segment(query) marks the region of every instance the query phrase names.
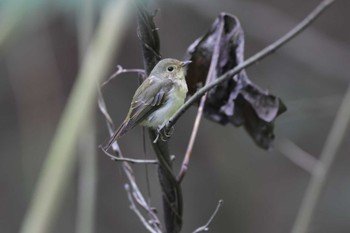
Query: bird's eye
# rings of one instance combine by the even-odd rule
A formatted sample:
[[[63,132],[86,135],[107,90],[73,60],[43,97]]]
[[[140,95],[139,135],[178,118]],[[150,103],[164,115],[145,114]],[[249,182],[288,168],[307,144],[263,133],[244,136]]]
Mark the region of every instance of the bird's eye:
[[[172,66],[170,66],[166,69],[170,72],[174,71],[175,68]]]

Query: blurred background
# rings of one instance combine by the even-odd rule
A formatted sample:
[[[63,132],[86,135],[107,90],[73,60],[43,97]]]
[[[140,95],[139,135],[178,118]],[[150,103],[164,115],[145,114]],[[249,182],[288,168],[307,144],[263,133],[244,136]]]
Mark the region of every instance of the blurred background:
[[[275,121],[276,142],[273,150],[265,151],[257,147],[244,129],[228,125],[223,127],[203,118],[194,148],[189,170],[182,185],[184,198],[184,223],[183,232],[190,232],[206,222],[214,210],[219,199],[224,199],[224,205],[210,226],[211,232],[277,233],[290,232],[310,177],[309,173],[286,158],[296,152],[287,145],[299,147],[317,159],[323,147],[350,78],[350,33],[348,29],[350,1],[338,0],[308,29],[277,52],[247,70],[250,79],[281,98],[289,109]],[[101,17],[102,10],[108,1],[79,0],[49,1],[42,0],[20,1],[1,0],[0,5],[0,121],[0,232],[19,232],[57,126],[77,76],[91,32],[83,34],[84,20],[90,20],[90,28],[95,29]],[[164,57],[182,58],[188,46],[197,38],[207,32],[215,18],[223,11],[236,15],[240,19],[245,35],[245,56],[249,57],[277,39],[303,19],[320,1],[289,0],[230,0],[210,1],[180,0],[176,1],[155,1],[151,7],[160,9],[155,19],[161,41],[161,52]],[[107,142],[108,134],[104,119],[95,106],[93,124],[93,137],[87,139],[83,134],[73,156],[79,155],[77,162],[73,161],[74,171],[63,191],[63,200],[50,232],[78,232],[81,206],[81,196],[86,190],[96,190],[95,201],[90,232],[147,232],[131,209],[123,187],[126,181],[118,163],[112,161],[97,149],[97,145]],[[350,179],[349,134],[347,134],[340,147],[320,198],[310,228],[310,232],[327,233],[350,233]],[[138,85],[137,74],[124,74],[113,80],[103,91],[106,103],[113,119],[117,125],[121,123],[127,112],[131,98]],[[131,16],[105,77],[110,76],[119,64],[126,68],[142,68],[143,64],[140,44],[137,37],[135,19]],[[170,143],[171,153],[176,156],[175,165],[176,171],[185,152],[197,108],[191,108],[179,121]],[[125,156],[144,159],[141,129],[137,128],[119,141]],[[161,192],[158,185],[155,166],[148,167],[152,204],[162,213]],[[97,163],[92,171],[93,178],[83,181],[85,155]],[[140,186],[146,195],[145,165],[133,165]],[[147,147],[147,157],[153,159],[154,155],[148,142]],[[86,147],[92,147],[96,154],[87,155]],[[87,182],[87,187],[80,182]]]

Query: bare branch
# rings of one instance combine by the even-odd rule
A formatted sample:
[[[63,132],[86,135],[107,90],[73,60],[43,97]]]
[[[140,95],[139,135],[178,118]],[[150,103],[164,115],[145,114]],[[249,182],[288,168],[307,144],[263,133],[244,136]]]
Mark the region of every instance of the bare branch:
[[[190,139],[182,165],[179,173],[177,177],[178,183],[182,181],[188,169],[190,158],[193,148],[194,143],[199,129],[199,125],[203,114],[205,104],[207,95],[206,96],[206,92],[202,97],[199,105],[197,114]],[[216,72],[216,70],[219,58],[220,43],[223,29],[223,25],[222,23],[217,36],[211,61],[210,66],[207,76],[205,85],[207,85],[214,80]]]
[[[136,73],[140,75],[145,76],[145,71],[142,69],[124,69],[122,66],[118,65],[117,67],[117,71],[113,74],[105,81],[101,84],[101,87],[103,87],[113,79],[120,75],[124,73]]]
[[[128,184],[125,184],[125,189],[128,195],[128,197],[130,204],[130,209],[135,212],[135,213],[138,217],[142,223],[146,228],[149,232],[154,233],[161,233],[161,231],[154,230],[149,224],[145,218],[143,216],[136,206],[134,202],[133,197],[131,193],[130,188]]]
[[[242,70],[251,66],[262,59],[270,55],[281,47],[299,34],[304,30],[326,10],[335,0],[323,0],[311,13],[295,27],[290,31],[282,37],[273,43],[251,57],[246,60],[242,63],[219,77],[219,78],[207,85],[202,88],[191,97],[172,117],[166,125],[166,129],[169,130],[177,121],[189,107],[201,98],[205,93],[219,84],[232,77],[236,74]]]
[[[150,160],[134,159],[122,157],[118,157],[111,154],[104,149],[102,145],[100,145],[99,148],[108,156],[113,160],[116,161],[126,162],[134,164],[158,164],[158,160]]]
[[[97,88],[98,106],[101,113],[102,113],[105,118],[108,130],[110,135],[113,135],[114,133],[114,129],[115,127],[113,121],[108,112],[107,107],[104,100],[102,93],[101,94],[101,90],[98,85]],[[118,144],[115,140],[112,145],[113,152],[114,150],[116,154],[119,155],[121,154],[119,145]]]
[[[145,202],[145,198],[144,200],[141,196],[141,199],[138,191],[136,190],[133,191],[133,196],[136,202],[150,215],[150,220],[147,222],[150,222],[153,227],[154,225],[154,228],[159,230],[160,231],[161,231],[160,228],[161,225],[157,215],[156,213],[156,209],[151,207],[150,209],[149,206],[149,202]],[[151,210],[153,211],[150,211]]]
[[[348,89],[339,109],[330,132],[328,136],[324,147],[321,153],[320,159],[314,171],[310,182],[298,213],[297,218],[292,230],[292,233],[303,233],[307,232],[317,202],[333,161],[340,146],[344,138],[346,131],[350,121],[350,86],[349,84]]]
[[[177,181],[179,182],[183,182],[182,181],[187,172],[189,163],[193,148],[195,140],[196,139],[199,128],[199,126],[203,113],[203,111],[206,99],[206,95],[204,95],[201,99],[200,106],[199,106],[197,114],[192,131],[189,143],[182,163],[181,168],[177,177]]]
[[[317,159],[303,150],[294,143],[288,139],[284,139],[277,143],[277,147],[283,155],[298,166],[310,173],[312,175],[318,162]]]
[[[153,228],[154,232],[161,232],[161,228],[159,219],[155,212],[155,209],[146,201],[137,184],[134,175],[132,167],[129,164],[130,160],[127,162],[122,162],[122,167],[125,174],[131,187],[133,196],[137,202],[147,213],[150,219],[149,221]],[[100,89],[98,87],[98,105],[100,110],[105,117],[108,130],[110,135],[112,136],[114,132],[114,124],[109,115],[106,106]],[[123,160],[124,158],[116,140],[112,145],[112,149],[117,156],[112,155],[108,153],[109,156],[113,159],[117,158],[119,160]]]
[[[209,219],[207,223],[201,227],[197,228],[193,233],[203,232],[205,231],[209,231],[209,227],[210,223],[211,223],[218,212],[223,203],[223,200],[219,200],[218,205],[217,205],[215,210],[211,217]]]

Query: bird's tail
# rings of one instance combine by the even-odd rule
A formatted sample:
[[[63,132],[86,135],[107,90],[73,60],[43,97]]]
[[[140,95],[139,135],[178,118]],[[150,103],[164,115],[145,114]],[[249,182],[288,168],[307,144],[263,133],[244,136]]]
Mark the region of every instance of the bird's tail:
[[[132,128],[132,125],[129,124],[129,121],[124,121],[120,126],[115,132],[111,138],[110,138],[109,142],[105,145],[103,149],[106,151],[110,148],[114,141],[121,137],[131,128]]]

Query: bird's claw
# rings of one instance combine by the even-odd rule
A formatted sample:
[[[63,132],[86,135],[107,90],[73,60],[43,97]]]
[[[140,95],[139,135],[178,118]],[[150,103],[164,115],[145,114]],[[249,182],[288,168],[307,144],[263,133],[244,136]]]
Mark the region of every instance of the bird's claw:
[[[174,131],[174,127],[172,126],[168,131],[165,126],[161,127],[158,127],[157,130],[157,135],[154,141],[152,142],[155,143],[157,142],[159,138],[164,142],[165,142],[170,138]]]
[[[175,128],[172,126],[168,131],[164,126],[163,131],[163,133],[165,137],[170,138],[171,136],[174,132]]]

